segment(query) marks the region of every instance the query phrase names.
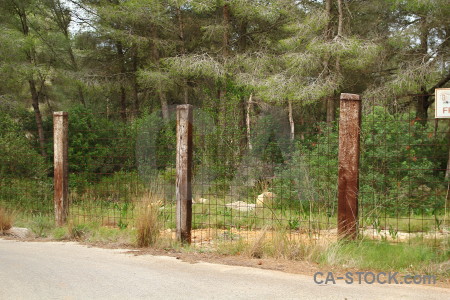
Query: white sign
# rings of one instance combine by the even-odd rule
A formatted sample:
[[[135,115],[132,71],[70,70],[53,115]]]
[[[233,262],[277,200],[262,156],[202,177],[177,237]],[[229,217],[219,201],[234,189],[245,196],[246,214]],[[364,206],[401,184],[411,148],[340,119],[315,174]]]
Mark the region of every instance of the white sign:
[[[450,88],[442,88],[440,89],[435,89],[435,118],[450,118]]]

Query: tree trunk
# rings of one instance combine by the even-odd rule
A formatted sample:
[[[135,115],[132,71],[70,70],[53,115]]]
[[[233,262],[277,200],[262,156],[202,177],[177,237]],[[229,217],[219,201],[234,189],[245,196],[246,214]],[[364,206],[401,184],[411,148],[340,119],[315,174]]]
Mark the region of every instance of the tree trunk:
[[[447,179],[447,181],[450,177],[450,146],[449,148],[448,159],[447,166],[445,174],[445,179]]]
[[[326,99],[326,121],[328,125],[332,125],[332,124],[335,120],[335,109],[336,111],[335,99],[332,97],[330,97]]]
[[[32,104],[35,115],[36,124],[38,132],[39,142],[41,155],[46,158],[47,154],[45,148],[45,137],[43,127],[42,116],[40,111],[39,102],[39,94],[36,88],[36,83],[32,74],[28,80],[32,99]],[[21,22],[22,32],[24,36],[28,37],[29,33],[29,28],[28,23],[27,14],[24,8],[14,3],[15,8]],[[33,47],[30,49],[25,51],[28,61],[32,66],[36,66],[36,59],[35,50]]]
[[[162,116],[164,121],[168,121],[169,119],[169,111],[168,104],[165,92],[160,90],[158,92],[159,99],[161,104]]]
[[[299,123],[301,127],[302,128],[303,128],[304,122],[304,118],[303,113],[300,113],[300,118]],[[306,138],[305,137],[304,131],[300,130],[300,138],[302,141]]]
[[[82,107],[86,107],[86,103],[84,95],[81,84],[80,83],[76,83],[78,95],[81,103],[84,106]]]
[[[127,111],[126,113],[127,106],[126,95],[126,91],[123,85],[124,84],[121,84],[120,91],[120,104],[121,108],[120,113],[122,120],[125,121],[127,120]]]
[[[70,18],[69,20],[67,15],[65,9],[62,5],[60,0],[58,0],[51,3],[53,4],[52,9],[54,13],[53,15],[58,26],[60,30],[63,34],[65,38],[67,45],[67,50],[71,64],[71,66],[74,72],[78,72],[79,68],[71,45],[71,40],[69,30]],[[76,86],[79,99],[82,105],[86,107],[85,99],[82,87],[80,83],[76,81]]]
[[[110,100],[108,96],[106,99],[106,116],[109,121],[110,115]]]
[[[72,48],[69,44],[68,53],[69,51],[69,56],[71,61],[72,67],[75,72],[78,72],[79,70],[78,65],[74,56]],[[78,82],[76,82],[76,85],[79,98],[80,101],[84,108],[85,106],[86,108],[86,104],[83,90],[81,84]],[[66,39],[68,42],[69,43],[70,43],[70,37],[67,36]]]
[[[327,20],[327,22],[324,33],[326,41],[331,42],[333,34],[332,21],[332,0],[326,0],[325,5],[325,9]],[[335,102],[333,98],[326,98],[325,100],[326,122],[330,126],[335,119],[335,113],[336,107]],[[326,55],[323,62],[324,68],[324,76],[326,77],[330,76],[330,62],[331,58],[330,55]],[[339,63],[337,57],[336,66],[339,70]]]
[[[40,149],[41,153],[42,156],[46,157],[47,155],[45,148],[45,137],[43,127],[42,116],[40,111],[39,102],[39,95],[36,88],[36,84],[34,79],[30,79],[29,82],[30,90],[32,98],[32,105],[34,110],[38,133]]]
[[[239,43],[239,51],[244,54],[247,48],[247,37],[246,39],[248,23],[247,21],[242,21],[239,27],[239,40],[238,45]]]
[[[416,118],[421,124],[426,125],[428,118],[428,108],[429,108],[431,104],[430,100],[430,96],[426,94],[426,91],[422,91],[423,94],[417,95],[416,98],[417,98],[416,103]]]
[[[416,117],[422,125],[426,125],[428,118],[428,109],[432,103],[429,100],[429,98],[426,86],[421,86],[420,95],[417,96],[416,101]],[[420,55],[424,57],[428,55],[428,29],[426,23],[426,21],[423,17],[420,21],[421,30],[420,33]]]
[[[162,114],[164,122],[169,120],[169,112],[168,103],[166,98],[166,94],[163,91],[159,90],[158,93],[160,99],[161,105]]]
[[[343,35],[343,5],[342,0],[337,0],[338,6],[338,26],[337,35],[340,37],[344,36]]]
[[[221,86],[220,85],[218,93],[219,101],[219,125],[223,128],[225,128],[227,121],[226,123],[227,107],[225,102],[226,92],[226,88],[224,88]]]
[[[293,113],[292,102],[291,100],[288,100],[288,114],[290,126],[290,140],[293,141],[294,141],[295,137],[295,125],[293,117]]]
[[[339,38],[343,37],[343,20],[344,16],[343,11],[343,7],[342,0],[337,0],[338,6],[338,23],[337,36],[335,37]],[[339,56],[336,56],[336,64],[335,62],[336,69],[336,73],[337,73],[339,77],[341,73],[340,58]]]
[[[225,62],[229,55],[229,42],[230,36],[229,38],[230,17],[230,13],[228,4],[224,4],[222,11],[223,15],[223,19],[222,24],[223,22],[224,31],[222,43],[222,49],[223,61]],[[219,91],[219,124],[223,127],[226,123],[226,102],[225,104],[226,98],[226,78],[220,86]]]
[[[160,88],[162,87],[156,87],[161,106],[162,116],[164,121],[167,122],[169,119],[169,111],[168,104],[165,92]],[[156,43],[157,37],[158,39],[157,29],[155,25],[154,25],[152,26],[151,27],[151,33],[153,41],[152,42],[152,55],[153,61],[159,71],[159,65],[159,52]]]
[[[224,60],[229,57],[229,49],[230,29],[230,13],[228,4],[224,4],[226,5],[223,5],[223,28],[224,26],[223,41],[222,45],[223,47],[222,52]]]
[[[330,40],[332,36],[332,16],[331,12],[332,8],[332,1],[334,0],[326,0],[325,7],[327,22],[325,30],[325,36],[326,40]]]
[[[127,120],[127,107],[126,90],[124,85],[125,75],[126,74],[125,61],[124,53],[122,44],[119,40],[119,42],[116,42],[117,49],[117,53],[119,57],[120,63],[120,69],[121,73],[120,80],[120,91],[121,95],[120,100],[120,114],[124,122],[125,121]]]
[[[137,79],[138,59],[138,53],[137,46],[134,46],[133,49],[133,64],[132,62],[133,68],[133,87],[134,107],[134,117],[138,117],[140,113],[140,109],[139,90],[139,85]]]
[[[445,174],[445,179],[448,180],[450,179],[450,143],[449,145],[449,149],[447,162],[447,166]],[[450,140],[450,126],[447,133],[447,140]],[[448,197],[450,197],[449,194]]]
[[[250,94],[250,96],[246,106],[246,127],[247,139],[248,149],[251,150],[252,150],[251,135],[251,118],[252,106],[252,102],[253,94]]]

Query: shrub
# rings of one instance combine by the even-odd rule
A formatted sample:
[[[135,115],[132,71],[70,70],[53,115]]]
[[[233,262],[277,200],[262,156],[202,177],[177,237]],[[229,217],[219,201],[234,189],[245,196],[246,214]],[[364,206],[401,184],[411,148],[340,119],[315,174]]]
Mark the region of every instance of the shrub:
[[[37,237],[47,237],[48,234],[54,229],[55,225],[52,216],[47,215],[43,214],[39,214],[34,216],[33,215],[33,219],[30,225],[31,225],[31,230],[35,233]]]
[[[147,247],[155,244],[160,236],[160,229],[163,228],[159,218],[160,212],[160,208],[163,202],[161,201],[160,196],[161,194],[154,190],[149,190],[148,194],[143,197],[140,202],[138,207],[139,211],[136,219],[137,241],[137,245],[140,247]]]
[[[1,207],[0,208],[0,234],[7,230],[8,230],[12,227],[14,218],[11,212]]]
[[[392,114],[382,107],[373,107],[372,112],[363,116],[361,141],[360,180],[360,203],[373,209],[381,208],[391,214],[412,212],[421,213],[434,213],[436,209],[443,207],[444,196],[442,197],[437,177],[444,177],[443,171],[438,171],[446,168],[441,156],[434,155],[436,151],[445,153],[443,136],[437,137],[430,134],[428,128],[415,121],[411,121],[411,116],[407,114]],[[274,192],[282,199],[287,199],[287,205],[296,205],[300,203],[311,201],[324,204],[329,210],[337,195],[338,157],[338,128],[331,128],[324,124],[319,124],[320,128],[325,128],[319,134],[309,137],[298,143],[291,159],[283,166],[278,168],[277,173]]]
[[[22,124],[0,108],[0,177],[26,177],[41,178],[46,175],[46,166],[44,158],[33,148],[32,143],[26,136]]]

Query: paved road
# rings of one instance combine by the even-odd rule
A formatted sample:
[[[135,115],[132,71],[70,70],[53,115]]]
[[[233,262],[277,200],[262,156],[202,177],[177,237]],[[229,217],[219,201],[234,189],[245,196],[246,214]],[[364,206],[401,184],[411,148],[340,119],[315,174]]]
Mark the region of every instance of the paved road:
[[[73,243],[49,242],[22,242],[0,239],[0,299],[156,299],[402,299],[449,299],[450,291],[446,289],[428,287],[389,285],[347,285],[341,281],[334,285],[316,285],[310,276],[299,275],[259,269],[203,263],[189,264],[170,257],[146,256],[136,256],[125,254],[125,250],[116,250],[91,248]]]

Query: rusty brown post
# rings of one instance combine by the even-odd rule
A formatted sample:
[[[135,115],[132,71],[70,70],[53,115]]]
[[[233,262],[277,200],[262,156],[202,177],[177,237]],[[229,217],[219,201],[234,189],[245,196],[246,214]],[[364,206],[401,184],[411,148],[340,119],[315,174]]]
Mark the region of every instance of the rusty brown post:
[[[339,238],[356,239],[358,232],[358,203],[359,181],[360,136],[361,126],[361,99],[359,95],[353,94],[342,93],[340,97],[339,143],[339,153],[338,158],[339,162],[338,179],[338,234]]]
[[[60,226],[64,225],[67,219],[69,206],[68,202],[68,112],[53,112],[54,133],[54,198],[55,220],[57,225]]]
[[[192,176],[193,132],[193,106],[188,104],[186,105],[177,105],[177,142],[176,165],[176,191],[177,207],[176,211],[177,215],[176,219],[177,235],[177,240],[183,243],[190,243],[191,241],[192,204],[192,195],[191,182]]]

